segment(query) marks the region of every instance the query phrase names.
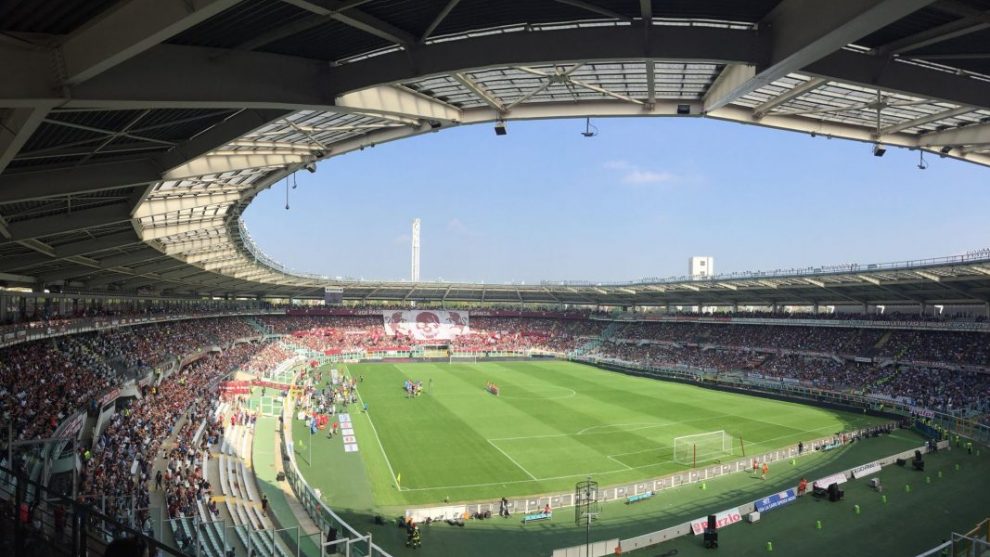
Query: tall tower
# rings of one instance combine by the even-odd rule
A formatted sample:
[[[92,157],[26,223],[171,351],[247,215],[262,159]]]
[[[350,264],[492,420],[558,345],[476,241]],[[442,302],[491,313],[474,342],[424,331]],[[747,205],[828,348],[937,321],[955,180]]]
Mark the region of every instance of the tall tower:
[[[419,282],[420,278],[420,236],[421,220],[417,218],[412,221],[411,246],[411,282]]]
[[[714,258],[709,256],[695,256],[690,258],[689,263],[689,277],[693,280],[704,280],[714,276]]]

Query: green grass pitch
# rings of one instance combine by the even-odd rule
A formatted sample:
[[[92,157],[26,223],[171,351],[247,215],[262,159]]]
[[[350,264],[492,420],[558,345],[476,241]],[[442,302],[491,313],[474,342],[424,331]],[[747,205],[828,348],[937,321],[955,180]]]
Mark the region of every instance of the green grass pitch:
[[[499,497],[566,491],[589,474],[604,486],[659,476],[688,468],[673,461],[673,438],[723,429],[734,438],[732,458],[741,456],[740,437],[748,455],[875,422],[875,418],[614,373],[573,362],[490,362],[474,364],[354,364],[344,367],[353,377],[364,376],[359,393],[370,409],[367,415],[352,407],[365,479],[336,477],[344,491],[356,481],[371,487],[375,507],[396,507],[452,501],[486,500]],[[428,392],[409,400],[401,388],[405,379],[422,380]],[[484,390],[487,381],[495,381],[502,389],[499,397]],[[303,473],[320,476],[325,468],[318,466]],[[333,461],[358,455],[333,455]]]

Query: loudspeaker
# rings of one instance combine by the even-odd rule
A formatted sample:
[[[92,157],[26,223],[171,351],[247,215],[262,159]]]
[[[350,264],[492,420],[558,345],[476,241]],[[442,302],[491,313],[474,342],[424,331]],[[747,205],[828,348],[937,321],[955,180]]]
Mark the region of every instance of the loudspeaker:
[[[285,480],[285,476],[284,472],[278,472],[276,477],[277,481],[283,481]]]
[[[922,460],[915,460],[911,462],[913,463],[912,464],[915,469],[919,471],[924,471],[925,467],[925,462]]]
[[[716,531],[717,527],[716,515],[707,515],[707,530]]]
[[[840,500],[843,496],[843,492],[839,489],[839,485],[836,483],[831,483],[828,488],[829,501],[836,502]]]
[[[716,530],[710,529],[706,529],[703,536],[703,546],[708,549],[717,548],[718,546],[718,534]]]
[[[905,459],[901,458],[897,458],[896,460],[896,464],[899,466],[905,466],[907,461]]]

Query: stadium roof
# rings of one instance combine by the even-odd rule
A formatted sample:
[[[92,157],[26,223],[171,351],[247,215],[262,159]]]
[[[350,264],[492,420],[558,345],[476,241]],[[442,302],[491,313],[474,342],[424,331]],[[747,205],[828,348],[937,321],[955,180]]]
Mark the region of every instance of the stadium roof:
[[[926,151],[990,167],[990,0],[746,0],[348,0],[21,0],[0,5],[0,186],[0,281],[40,288],[54,285],[98,290],[225,295],[317,295],[324,286],[344,286],[346,297],[400,299],[425,298],[590,302],[676,299],[737,299],[825,299],[988,300],[985,265],[940,266],[932,279],[920,275],[828,274],[766,280],[762,285],[738,282],[641,286],[509,286],[346,283],[289,272],[256,250],[239,217],[256,194],[288,175],[325,159],[385,142],[462,125],[503,120],[595,116],[703,117]]]

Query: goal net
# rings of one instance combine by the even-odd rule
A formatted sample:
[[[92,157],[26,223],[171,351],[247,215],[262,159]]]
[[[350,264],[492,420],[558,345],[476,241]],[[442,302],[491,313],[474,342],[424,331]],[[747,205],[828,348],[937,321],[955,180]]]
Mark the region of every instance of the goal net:
[[[454,353],[449,356],[449,363],[477,363],[477,355],[472,353],[468,353],[460,354]]]
[[[674,459],[677,463],[693,467],[699,463],[704,463],[732,454],[732,437],[723,430],[684,436],[674,438]]]

